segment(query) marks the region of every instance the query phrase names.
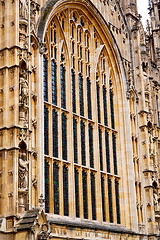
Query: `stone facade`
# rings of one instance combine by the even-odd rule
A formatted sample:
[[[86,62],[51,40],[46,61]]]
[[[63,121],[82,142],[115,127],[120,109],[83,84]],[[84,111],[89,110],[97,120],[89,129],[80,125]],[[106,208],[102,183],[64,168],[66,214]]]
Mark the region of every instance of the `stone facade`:
[[[159,0],[149,0],[150,21],[145,32],[141,22],[141,16],[137,13],[137,0],[34,0],[1,0],[0,5],[0,180],[0,239],[82,239],[151,240],[160,239],[160,189],[159,185],[160,137],[160,5]]]

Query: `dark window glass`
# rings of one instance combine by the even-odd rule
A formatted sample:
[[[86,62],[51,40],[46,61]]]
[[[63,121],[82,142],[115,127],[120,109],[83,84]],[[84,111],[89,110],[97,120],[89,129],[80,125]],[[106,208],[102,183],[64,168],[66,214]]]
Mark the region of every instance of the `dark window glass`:
[[[44,153],[47,155],[49,155],[49,148],[48,137],[49,139],[48,132],[48,110],[44,105]]]
[[[81,121],[80,125],[81,123],[81,157],[82,165],[84,165],[85,167],[86,163],[86,159],[85,144],[85,124]]]
[[[82,185],[83,189],[83,210],[84,218],[87,219],[88,219],[88,198],[87,194],[88,196],[87,191],[87,173],[84,171],[82,171],[82,183],[83,187]]]
[[[102,145],[102,132],[100,128],[98,129],[99,131],[99,149],[100,163],[100,170],[103,171],[103,158]]]
[[[57,114],[55,110],[53,110],[52,113],[52,125],[53,129],[52,127],[53,135],[53,156],[58,158],[58,118]]]
[[[95,187],[95,177],[93,173],[91,173],[91,194],[92,208],[92,219],[95,220],[96,220],[96,202]]]
[[[158,125],[160,128],[160,118],[159,107],[158,100],[158,96],[156,94],[156,102],[157,106],[158,120]]]
[[[109,135],[107,131],[105,131],[105,142],[106,154],[106,158],[107,172],[110,173],[110,160],[109,145]]]
[[[54,29],[54,42],[56,45],[56,31]]]
[[[80,108],[80,115],[84,116],[84,105],[83,90],[83,79],[81,74],[79,74],[79,94]]]
[[[71,33],[73,39],[74,37],[74,27],[72,23],[71,28]]]
[[[59,214],[59,168],[57,164],[55,162],[53,165],[53,193],[54,197],[53,195],[54,199],[54,214]]]
[[[43,57],[43,87],[44,97],[44,101],[48,101],[48,61],[46,57],[44,55]]]
[[[98,84],[96,84],[97,94],[97,108],[98,120],[99,124],[101,122],[100,109],[100,89]]]
[[[74,55],[74,42],[72,40],[72,52]]]
[[[113,223],[113,213],[112,198],[112,183],[110,178],[108,178],[108,194],[109,208],[109,218],[111,223]]]
[[[103,85],[103,100],[104,114],[104,125],[107,126],[108,124],[107,111],[107,106],[106,93],[106,89]]]
[[[117,169],[117,160],[116,147],[116,137],[114,133],[112,133],[112,137],[113,149],[113,154],[114,168],[114,173],[117,175],[118,174]]]
[[[57,105],[57,67],[55,62],[54,61],[53,59],[51,62],[51,68],[52,82],[52,103],[56,105]]]
[[[114,111],[113,98],[113,93],[111,89],[110,90],[110,102],[111,116],[111,126],[114,130],[115,127],[114,116]]]
[[[74,162],[77,163],[78,161],[78,153],[77,138],[77,123],[76,119],[73,118],[73,137],[74,151]]]
[[[64,216],[69,216],[69,203],[68,199],[69,201],[68,196],[68,170],[66,166],[64,164],[63,169],[63,195],[64,211]]]
[[[92,113],[91,98],[91,83],[89,79],[87,77],[87,97],[88,111],[88,118],[91,119],[92,119]]]
[[[62,159],[67,160],[67,119],[65,115],[64,114],[63,112],[62,117]]]
[[[101,187],[102,201],[102,209],[103,221],[106,221],[106,216],[105,201],[105,188],[104,179],[102,175],[101,176]]]
[[[75,83],[75,75],[73,69],[71,71],[71,76],[72,90],[72,110],[75,114],[76,112],[76,98]]]
[[[89,124],[89,151],[90,163],[90,167],[93,168],[94,168],[94,160],[93,145],[93,128],[91,124]]]
[[[79,174],[77,169],[75,167],[74,175],[75,173],[75,203],[76,213],[76,217],[80,218],[78,217],[80,217],[79,212]]]
[[[119,184],[117,180],[115,180],[115,187],[116,201],[116,207],[117,219],[117,223],[120,224],[121,223],[120,220],[120,210],[119,195]]]
[[[45,161],[45,212],[48,213],[49,213],[49,165],[47,161]]]
[[[61,84],[61,106],[62,108],[66,108],[66,90],[65,75],[65,68],[62,64],[60,67]]]

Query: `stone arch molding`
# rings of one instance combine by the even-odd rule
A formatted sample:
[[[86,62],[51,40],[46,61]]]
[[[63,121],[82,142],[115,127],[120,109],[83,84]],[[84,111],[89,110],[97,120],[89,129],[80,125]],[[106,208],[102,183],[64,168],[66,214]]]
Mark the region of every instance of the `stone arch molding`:
[[[96,20],[96,24],[98,24],[101,31],[107,41],[109,48],[113,55],[113,65],[117,67],[120,81],[121,81],[121,86],[123,94],[124,95],[126,96],[127,91],[129,88],[128,82],[127,80],[127,76],[123,62],[123,59],[117,43],[114,37],[114,36],[110,30],[107,23],[102,15],[93,3],[89,0],[48,0],[44,6],[41,10],[41,15],[38,21],[37,26],[36,34],[39,40],[40,52],[41,53],[43,53],[43,50],[45,33],[49,23],[54,15],[63,9],[68,8],[69,6],[77,8],[83,11],[82,8],[86,10],[91,14],[92,18]]]

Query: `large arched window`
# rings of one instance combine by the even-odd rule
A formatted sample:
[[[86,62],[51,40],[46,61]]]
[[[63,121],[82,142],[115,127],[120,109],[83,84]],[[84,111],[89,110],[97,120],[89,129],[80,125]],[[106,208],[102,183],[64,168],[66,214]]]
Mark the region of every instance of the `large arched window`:
[[[63,12],[57,13],[50,22],[46,31],[45,37],[46,51],[43,56],[44,104],[44,130],[45,134],[44,138],[45,142],[45,194],[46,202],[45,204],[46,212],[79,218],[109,222],[120,223],[120,215],[119,185],[120,177],[118,176],[116,140],[118,135],[116,127],[115,95],[114,93],[116,76],[109,58],[106,46],[96,28],[82,11],[70,8]],[[100,214],[97,209],[101,209]]]

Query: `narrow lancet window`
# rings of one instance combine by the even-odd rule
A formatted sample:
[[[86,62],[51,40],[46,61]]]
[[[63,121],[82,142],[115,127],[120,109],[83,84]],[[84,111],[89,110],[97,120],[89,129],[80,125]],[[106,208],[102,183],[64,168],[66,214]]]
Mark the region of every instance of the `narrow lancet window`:
[[[98,129],[99,131],[99,150],[100,164],[100,170],[103,171],[103,157],[102,144],[102,132],[100,128]]]
[[[100,89],[98,83],[96,84],[97,96],[97,109],[98,119],[98,123],[101,123],[101,119],[100,110]]]
[[[109,135],[106,129],[105,132],[105,146],[106,154],[106,158],[107,172],[110,173],[110,159],[109,144]]]
[[[61,84],[61,107],[65,109],[66,107],[66,89],[65,74],[65,68],[62,64],[60,67]]]
[[[90,123],[88,127],[89,129],[88,128],[89,134],[89,151],[90,163],[90,167],[93,168],[94,168],[94,160],[93,145],[93,128],[91,124]]]
[[[92,172],[90,176],[91,178],[91,194],[92,208],[92,219],[95,220],[96,220],[96,197],[95,193],[96,195],[95,186],[95,176]]]
[[[47,161],[45,159],[45,212],[48,213],[49,213],[49,165]]]
[[[119,195],[119,184],[117,180],[115,178],[115,188],[116,202],[116,206],[117,220],[117,224],[118,224],[122,223],[120,221],[120,210]]]
[[[83,193],[83,214],[85,219],[88,219],[88,201],[87,186],[87,174],[83,169],[82,174],[82,179]]]
[[[78,161],[78,152],[77,137],[77,122],[75,118],[73,118],[73,140],[74,154],[74,163],[77,163]]]
[[[92,119],[92,112],[91,97],[91,83],[88,77],[87,80],[87,98],[88,112],[88,118],[91,119]]]
[[[47,56],[43,56],[43,87],[44,97],[44,101],[48,101],[48,61],[46,57]]]
[[[104,178],[101,174],[101,187],[102,201],[102,211],[103,221],[106,221],[106,213],[105,198],[105,187]]]
[[[65,115],[64,114],[63,112],[62,117],[62,159],[67,160],[67,119]]]
[[[110,178],[108,176],[108,194],[109,208],[109,219],[112,224],[113,222],[113,212],[112,197],[112,182]]]
[[[86,156],[85,141],[85,124],[82,120],[81,122],[81,159],[82,165],[86,166],[84,165],[86,165]]]
[[[57,68],[56,64],[54,60],[52,60],[51,63],[51,68],[52,82],[52,102],[53,104],[57,105]]]
[[[68,169],[64,164],[63,169],[63,200],[64,212],[64,216],[69,216],[69,203],[68,188]]]
[[[118,175],[116,174],[118,174],[117,167],[117,160],[116,147],[116,137],[114,133],[112,133],[112,137],[113,149],[113,154],[114,168],[114,174]]]
[[[47,110],[46,106],[44,106],[44,151],[45,155],[49,155],[49,144],[48,139],[49,141],[49,137],[48,130],[49,132],[48,126],[49,128],[48,123],[49,119],[48,118],[48,108]]]
[[[103,85],[103,101],[104,115],[104,125],[107,126],[108,124],[107,111],[107,106],[106,93],[106,89]]]
[[[84,104],[83,89],[83,79],[81,74],[79,74],[79,95],[80,109],[80,115],[83,116],[84,116]]]
[[[55,162],[53,165],[53,193],[54,197],[53,195],[54,201],[54,214],[59,214],[59,168],[57,164]]]
[[[58,116],[56,111],[54,109],[52,112],[52,128],[53,134],[52,132],[53,140],[53,156],[57,158],[58,158]]]
[[[74,171],[75,179],[75,203],[76,213],[76,217],[79,218],[80,217],[79,210],[80,212],[79,205],[79,174],[77,169],[75,167]]]
[[[76,96],[75,81],[75,74],[72,68],[71,72],[71,76],[72,90],[72,110],[75,114],[76,112]]]

